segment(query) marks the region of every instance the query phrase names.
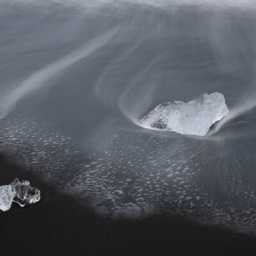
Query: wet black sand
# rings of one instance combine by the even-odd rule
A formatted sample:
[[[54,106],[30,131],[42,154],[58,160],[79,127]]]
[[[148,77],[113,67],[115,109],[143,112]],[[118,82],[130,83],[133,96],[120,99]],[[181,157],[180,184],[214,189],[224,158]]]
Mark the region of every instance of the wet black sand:
[[[24,209],[17,206],[13,205],[10,211],[5,213],[0,213],[0,256],[19,255],[74,255],[78,256],[91,255],[115,255],[122,256],[129,255],[133,256],[146,255],[247,255],[256,255],[256,238],[251,237],[229,231],[211,227],[202,226],[176,216],[162,215],[155,215],[142,220],[111,220],[100,217],[84,207],[80,206],[72,197],[61,195],[51,187],[29,173],[10,163],[4,156],[0,156],[0,178],[1,184],[6,184],[12,181],[16,177],[30,180],[32,184],[39,187],[43,193],[43,197],[41,201],[35,205]]]

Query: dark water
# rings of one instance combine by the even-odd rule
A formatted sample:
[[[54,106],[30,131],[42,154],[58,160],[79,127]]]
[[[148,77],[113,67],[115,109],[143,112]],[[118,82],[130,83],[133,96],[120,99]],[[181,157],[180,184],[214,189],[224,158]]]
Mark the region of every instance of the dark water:
[[[31,1],[1,1],[0,14],[0,151],[27,169],[53,185],[60,191],[70,194],[104,216],[136,218],[159,212],[177,213],[207,224],[216,224],[249,233],[256,233],[256,141],[255,98],[256,16],[250,9],[239,6],[183,5],[150,5],[143,3],[106,2],[101,4],[87,2],[51,1],[41,4]],[[159,103],[176,100],[189,101],[203,93],[211,93],[216,91],[223,93],[231,112],[230,117],[216,127],[213,135],[203,138],[184,136],[147,130],[139,125],[139,118]]]

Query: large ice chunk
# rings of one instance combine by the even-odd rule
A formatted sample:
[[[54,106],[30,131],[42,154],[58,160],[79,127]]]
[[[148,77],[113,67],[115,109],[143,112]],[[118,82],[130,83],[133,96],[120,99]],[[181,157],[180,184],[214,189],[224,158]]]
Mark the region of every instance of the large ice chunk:
[[[13,201],[14,202],[18,204],[22,207],[38,202],[40,199],[40,190],[31,186],[29,181],[25,180],[19,181],[19,179],[17,177],[11,184],[13,190],[15,194]]]
[[[3,185],[5,186],[0,186],[0,210],[5,211],[9,210],[11,207],[15,193],[13,192],[12,187],[11,185]]]
[[[171,131],[182,134],[203,136],[206,135],[210,128],[213,124],[221,119],[229,113],[229,111],[226,105],[224,96],[220,93],[216,92],[211,94],[203,94],[194,100],[190,101],[186,103],[179,101],[171,102],[158,105],[157,107],[144,117],[143,117],[141,121],[144,125],[158,129],[164,130]]]

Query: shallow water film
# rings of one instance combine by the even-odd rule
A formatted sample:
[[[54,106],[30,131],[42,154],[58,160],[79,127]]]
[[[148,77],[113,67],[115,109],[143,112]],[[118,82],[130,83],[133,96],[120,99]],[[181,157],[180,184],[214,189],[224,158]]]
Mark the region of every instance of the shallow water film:
[[[256,234],[256,147],[255,98],[256,16],[253,1],[223,1],[193,1],[189,3],[181,1],[89,1],[85,0],[63,1],[2,1],[0,12],[0,151],[32,173],[53,185],[61,192],[71,194],[74,198],[103,216],[114,217],[140,218],[158,212],[175,213],[206,224],[214,224],[252,234]],[[203,93],[212,93],[217,91],[224,95],[230,114],[212,128],[210,135],[205,137],[188,136],[146,129],[140,122],[141,117],[159,104],[178,100],[188,102]]]

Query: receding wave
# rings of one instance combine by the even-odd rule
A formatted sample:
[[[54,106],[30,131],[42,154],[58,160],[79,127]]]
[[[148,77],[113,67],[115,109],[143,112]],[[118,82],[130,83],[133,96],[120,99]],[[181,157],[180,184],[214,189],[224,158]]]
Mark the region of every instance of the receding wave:
[[[203,223],[221,225],[244,232],[256,234],[255,149],[255,95],[256,19],[253,1],[142,1],[138,0],[122,1],[28,1],[3,1],[0,13],[0,151],[31,172],[55,186],[59,191],[70,194],[78,200],[104,216],[136,218],[163,211],[179,214]],[[200,138],[146,129],[140,122],[142,116],[161,103],[178,100],[188,102],[203,93],[212,93],[217,91],[224,95],[230,114],[214,126],[209,136]]]

